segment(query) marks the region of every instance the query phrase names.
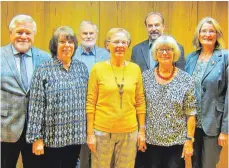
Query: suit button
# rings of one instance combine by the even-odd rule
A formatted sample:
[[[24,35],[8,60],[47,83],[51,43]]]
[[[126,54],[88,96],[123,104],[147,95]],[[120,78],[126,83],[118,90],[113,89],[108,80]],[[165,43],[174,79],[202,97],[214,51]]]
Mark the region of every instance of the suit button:
[[[206,92],[206,88],[203,88],[203,92]]]

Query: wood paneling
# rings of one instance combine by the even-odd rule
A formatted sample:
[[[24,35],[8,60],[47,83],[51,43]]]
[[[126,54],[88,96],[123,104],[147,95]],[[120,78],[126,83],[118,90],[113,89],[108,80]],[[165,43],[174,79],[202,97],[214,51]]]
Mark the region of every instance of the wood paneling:
[[[178,42],[184,46],[186,55],[195,49],[192,46],[192,40],[196,25],[203,17],[210,16],[214,17],[220,24],[223,30],[226,46],[228,49],[228,2],[224,1],[207,1],[203,2],[199,1],[182,1],[144,2],[133,1],[135,2],[125,1],[111,1],[107,2],[91,1],[79,2],[69,1],[61,2],[62,1],[53,2],[43,1],[31,2],[15,1],[17,2],[1,2],[2,6],[1,15],[1,26],[2,32],[1,45],[6,45],[9,41],[8,29],[7,27],[12,17],[18,14],[23,13],[31,15],[35,20],[37,24],[38,30],[35,40],[35,45],[38,47],[48,51],[48,44],[54,29],[62,25],[67,25],[73,28],[73,29],[77,34],[79,25],[82,20],[89,20],[98,25],[99,31],[99,35],[97,43],[99,46],[103,47],[104,38],[111,27],[122,27],[128,30],[132,37],[132,43],[126,59],[130,59],[131,50],[133,46],[147,38],[147,33],[144,24],[145,15],[152,11],[158,11],[162,13],[165,19],[166,28],[164,33],[172,35]]]

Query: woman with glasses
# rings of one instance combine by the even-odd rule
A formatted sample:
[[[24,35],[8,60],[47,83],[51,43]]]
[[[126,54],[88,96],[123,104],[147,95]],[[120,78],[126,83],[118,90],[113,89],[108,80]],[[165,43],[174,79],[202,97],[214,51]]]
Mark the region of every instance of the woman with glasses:
[[[194,82],[189,74],[178,68],[173,64],[180,58],[180,50],[175,40],[170,36],[160,36],[154,43],[152,47],[152,56],[154,60],[158,62],[158,65],[153,69],[143,72],[143,80],[146,102],[146,129],[147,157],[149,168],[180,168],[185,166],[182,157],[189,160],[193,153],[193,139],[195,128],[195,121],[196,107]]]
[[[138,143],[138,149],[144,152],[146,148],[145,143],[145,102],[142,81],[141,71],[138,65],[125,60],[130,40],[130,35],[124,28],[114,28],[109,31],[107,36],[109,41],[110,56],[110,60],[104,62],[96,63],[93,67],[89,78],[86,110],[87,114],[87,143],[92,153],[92,168],[109,168],[111,163],[112,155],[114,155],[114,168],[122,167],[129,168],[134,168],[137,145]]]
[[[77,40],[72,28],[65,26],[63,26],[56,29],[50,41],[49,46],[53,59],[41,65],[35,73],[33,77],[31,90],[30,93],[30,97],[27,134],[26,135],[27,142],[32,143],[32,152],[36,155],[43,155],[42,168],[75,168],[80,151],[81,145],[86,142],[86,118],[85,114],[86,108],[86,96],[88,76],[88,70],[85,64],[73,57],[74,54],[77,48]]]
[[[218,22],[209,16],[201,20],[197,27],[194,35],[193,44],[196,48],[196,50],[188,55],[187,58],[185,69],[189,74],[191,74],[194,80],[196,89],[197,105],[198,103],[197,112],[197,125],[195,133],[195,137],[193,161],[193,168],[215,168],[219,160],[221,148],[228,144],[228,98],[227,94],[228,82],[228,51],[223,50],[224,46],[222,31]]]

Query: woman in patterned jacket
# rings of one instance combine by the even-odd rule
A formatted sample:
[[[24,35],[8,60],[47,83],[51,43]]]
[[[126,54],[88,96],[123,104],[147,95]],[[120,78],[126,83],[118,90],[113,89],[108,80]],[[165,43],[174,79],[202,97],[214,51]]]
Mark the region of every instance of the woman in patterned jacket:
[[[174,62],[178,60],[180,56],[180,51],[176,41],[170,36],[160,36],[154,43],[152,49],[152,55],[154,60],[158,62],[158,65],[153,69],[143,72],[143,79],[146,101],[146,129],[147,157],[149,168],[179,168],[184,166],[184,163],[182,157],[189,160],[193,153],[193,139],[195,128],[195,120],[196,110],[194,82],[189,74],[174,66]]]
[[[76,165],[80,150],[81,144],[85,143],[86,137],[86,126],[85,109],[86,95],[88,76],[88,71],[86,65],[75,58],[73,56],[77,48],[77,39],[72,29],[66,26],[62,26],[55,31],[50,41],[49,48],[51,52],[53,59],[41,65],[37,70],[33,77],[30,98],[28,120],[28,125],[26,137],[28,142],[33,144],[33,148],[32,152],[36,155],[43,155],[43,164],[42,168],[74,168]]]

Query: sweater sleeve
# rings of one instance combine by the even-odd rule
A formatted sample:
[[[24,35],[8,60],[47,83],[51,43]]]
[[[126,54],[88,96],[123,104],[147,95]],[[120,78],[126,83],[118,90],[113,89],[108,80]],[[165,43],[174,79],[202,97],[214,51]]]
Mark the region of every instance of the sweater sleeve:
[[[88,85],[87,101],[86,106],[86,113],[95,113],[96,109],[97,100],[98,96],[98,83],[96,70],[96,66],[95,64],[92,68],[89,78]]]
[[[143,88],[142,76],[140,68],[137,65],[137,73],[138,75],[136,87],[135,98],[136,103],[135,107],[136,105],[136,110],[137,114],[144,113],[146,113],[146,111],[145,98]]]
[[[26,135],[26,140],[28,143],[32,143],[36,140],[39,139],[43,139],[42,131],[42,127],[44,120],[44,113],[46,108],[45,103],[45,89],[44,91],[45,80],[42,79],[43,74],[42,73],[42,67],[39,67],[35,73],[32,80],[30,92],[29,106],[28,113],[28,125]]]

